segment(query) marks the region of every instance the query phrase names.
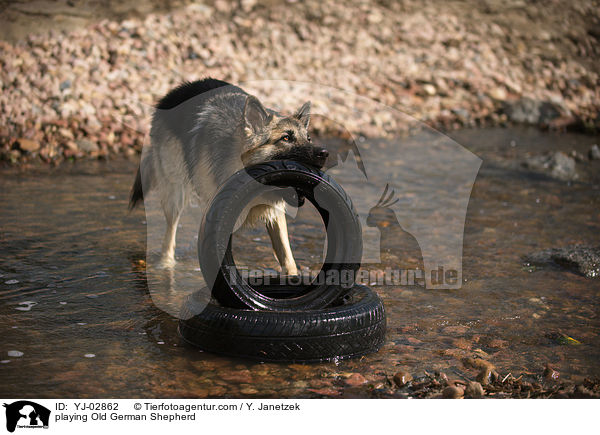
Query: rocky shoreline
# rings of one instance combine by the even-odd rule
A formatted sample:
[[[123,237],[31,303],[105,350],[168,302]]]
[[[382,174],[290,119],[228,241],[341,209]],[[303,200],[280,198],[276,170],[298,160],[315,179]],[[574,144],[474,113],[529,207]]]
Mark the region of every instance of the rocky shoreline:
[[[600,383],[598,379],[585,378],[575,382],[563,382],[560,378],[560,373],[549,365],[537,373],[522,373],[516,376],[511,373],[502,375],[497,372],[493,364],[481,358],[463,358],[462,363],[466,370],[464,376],[448,376],[445,372],[428,373],[414,378],[408,371],[401,370],[393,375],[381,374],[366,378],[358,373],[335,373],[331,375],[332,381],[320,383],[319,388],[308,389],[319,397],[332,397],[361,398],[365,396],[376,398],[423,398],[456,399],[509,398],[568,398],[591,399],[600,397]]]
[[[33,35],[17,43],[0,42],[0,164],[25,166],[33,162],[55,163],[82,158],[106,158],[112,155],[134,156],[141,151],[153,102],[181,81],[211,76],[234,82],[275,79],[313,83],[347,91],[351,97],[336,106],[334,117],[347,120],[342,128],[324,118],[313,120],[315,134],[382,136],[402,134],[425,125],[446,131],[467,127],[528,124],[554,130],[600,131],[600,93],[598,69],[600,51],[598,1],[584,1],[571,4],[553,1],[543,7],[519,1],[499,2],[435,1],[425,5],[413,0],[402,1],[298,2],[274,0],[265,5],[251,0],[243,0],[238,4],[222,1],[190,4],[167,13],[153,13],[124,21],[104,20],[69,32]],[[279,88],[265,83],[256,94],[267,104],[293,108],[298,98],[311,99],[310,87],[303,96],[282,94]],[[364,101],[375,101],[408,115],[397,119],[370,111]]]

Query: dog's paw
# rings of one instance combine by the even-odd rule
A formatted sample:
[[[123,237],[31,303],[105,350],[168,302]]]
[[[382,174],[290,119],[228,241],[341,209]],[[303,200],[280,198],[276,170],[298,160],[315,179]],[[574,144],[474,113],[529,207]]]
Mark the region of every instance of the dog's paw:
[[[170,269],[174,268],[176,264],[176,260],[172,257],[163,257],[156,266],[160,269]]]
[[[282,267],[282,273],[283,275],[294,276],[298,276],[298,270],[295,264],[289,264],[289,265]]]

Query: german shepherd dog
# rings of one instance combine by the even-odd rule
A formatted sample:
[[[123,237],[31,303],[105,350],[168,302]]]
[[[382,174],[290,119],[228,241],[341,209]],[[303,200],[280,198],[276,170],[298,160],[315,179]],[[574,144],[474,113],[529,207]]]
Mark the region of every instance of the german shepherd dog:
[[[176,231],[181,214],[193,194],[202,204],[207,205],[219,187],[238,170],[254,164],[280,159],[293,159],[322,169],[328,156],[328,150],[313,144],[307,130],[310,119],[310,102],[306,102],[293,116],[284,116],[264,107],[258,99],[239,88],[223,81],[209,78],[185,83],[174,89],[158,102],[152,121],[149,148],[144,152],[131,193],[130,202],[131,210],[151,189],[157,189],[167,224],[162,246],[161,267],[172,267],[175,263]],[[249,208],[244,225],[251,226],[264,222],[272,242],[274,253],[284,274],[297,275],[298,270],[290,248],[285,212],[285,202],[281,199],[275,203],[255,205]]]

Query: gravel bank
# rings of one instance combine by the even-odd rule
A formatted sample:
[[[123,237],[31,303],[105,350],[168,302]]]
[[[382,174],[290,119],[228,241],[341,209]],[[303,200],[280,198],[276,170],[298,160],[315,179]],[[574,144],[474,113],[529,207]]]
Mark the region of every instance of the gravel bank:
[[[600,125],[598,110],[600,105],[599,68],[598,1],[582,1],[575,4],[553,1],[541,5],[515,1],[434,1],[424,6],[418,1],[368,1],[294,2],[274,0],[265,5],[251,1],[194,3],[166,14],[154,14],[122,21],[104,20],[71,32],[29,36],[18,43],[0,42],[0,161],[22,164],[30,161],[59,162],[65,159],[139,153],[147,130],[149,109],[159,96],[184,79],[192,80],[209,75],[236,83],[252,80],[279,79],[315,83],[342,89],[354,95],[336,106],[334,116],[345,120],[343,129],[317,118],[313,126],[320,134],[348,132],[372,137],[399,134],[415,127],[416,121],[410,118],[396,119],[371,111],[359,96],[390,106],[434,127],[446,130],[464,127],[526,123],[553,129],[597,130]],[[267,103],[291,110],[299,98],[311,99],[310,85],[305,90],[306,95],[287,95],[268,85],[260,86],[257,95]]]

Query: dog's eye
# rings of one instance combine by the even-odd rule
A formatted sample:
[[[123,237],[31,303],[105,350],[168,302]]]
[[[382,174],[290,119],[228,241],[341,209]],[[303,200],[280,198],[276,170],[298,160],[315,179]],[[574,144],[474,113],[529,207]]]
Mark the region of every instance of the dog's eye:
[[[307,140],[308,142],[312,142],[311,136],[308,134],[307,135]]]
[[[280,140],[288,142],[291,140],[291,136],[288,134],[283,135],[280,139]]]

